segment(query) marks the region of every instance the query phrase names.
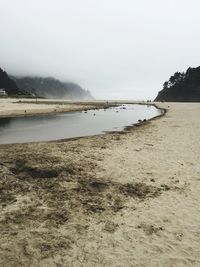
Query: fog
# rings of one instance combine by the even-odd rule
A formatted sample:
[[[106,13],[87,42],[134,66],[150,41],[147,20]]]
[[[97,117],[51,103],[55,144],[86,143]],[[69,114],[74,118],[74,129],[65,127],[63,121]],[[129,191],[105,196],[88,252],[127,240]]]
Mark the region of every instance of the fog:
[[[89,90],[96,99],[153,99],[162,88],[162,84],[176,71],[184,71],[189,67],[195,67],[200,65],[200,18],[199,14],[200,6],[200,0],[139,0],[24,0],[0,0],[0,8],[1,12],[0,21],[0,67],[4,69],[10,74],[22,76],[26,75],[37,76],[51,76],[66,81],[74,81],[84,88]]]

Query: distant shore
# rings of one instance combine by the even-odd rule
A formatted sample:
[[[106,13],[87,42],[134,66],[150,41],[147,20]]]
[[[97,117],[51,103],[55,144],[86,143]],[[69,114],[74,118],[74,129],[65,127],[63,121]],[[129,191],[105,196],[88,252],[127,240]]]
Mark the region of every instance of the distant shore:
[[[76,111],[93,108],[97,106],[93,104],[81,103],[77,103],[68,101],[64,101],[48,100],[41,99],[35,100],[31,99],[16,99],[9,98],[5,99],[0,99],[0,117],[7,117],[28,116],[44,114],[59,113],[63,112]]]
[[[47,114],[64,113],[62,112],[78,111],[99,108],[103,108],[111,106],[115,104],[129,103],[150,104],[145,102],[139,101],[101,101],[72,101],[52,99],[28,99],[0,98],[0,118],[11,117],[25,116],[29,116]]]

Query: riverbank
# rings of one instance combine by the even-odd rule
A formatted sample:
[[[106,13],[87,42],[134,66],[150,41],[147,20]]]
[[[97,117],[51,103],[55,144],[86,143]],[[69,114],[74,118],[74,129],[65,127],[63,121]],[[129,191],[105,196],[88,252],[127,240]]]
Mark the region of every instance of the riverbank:
[[[59,113],[73,111],[77,111],[86,109],[90,109],[98,107],[103,107],[108,106],[106,102],[99,103],[85,102],[76,102],[59,100],[45,99],[35,99],[37,100],[29,99],[22,99],[4,98],[0,98],[0,118],[3,117],[7,117],[28,116],[44,114]]]
[[[94,109],[106,108],[120,104],[125,104],[123,103],[132,104],[150,104],[143,101],[109,101],[104,100],[98,101],[69,101],[61,99],[29,99],[21,98],[23,99],[11,98],[0,98],[0,118],[10,117],[29,116],[37,115],[52,114],[68,112],[85,110]]]
[[[2,145],[0,157],[1,187],[1,219],[0,228],[1,232],[0,261],[0,266],[133,266],[200,266],[200,210],[199,206],[200,148],[199,142],[200,126],[200,120],[199,116],[200,104],[178,103],[161,103],[160,107],[168,109],[167,113],[161,118],[147,122],[141,126],[130,128],[128,132],[103,135],[83,138],[66,142],[36,143],[12,145]]]

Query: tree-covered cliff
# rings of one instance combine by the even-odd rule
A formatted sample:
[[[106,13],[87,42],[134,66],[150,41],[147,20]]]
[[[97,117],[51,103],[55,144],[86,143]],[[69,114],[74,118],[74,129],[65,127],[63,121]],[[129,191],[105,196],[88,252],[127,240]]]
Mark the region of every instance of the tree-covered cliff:
[[[8,95],[14,95],[19,93],[19,89],[16,83],[9,77],[7,73],[0,68],[0,89],[5,89],[5,91],[6,91]]]
[[[26,77],[20,78],[12,77],[18,86],[21,90],[26,91],[30,93],[36,94],[37,96],[49,98],[56,98],[74,100],[78,100],[91,99],[93,98],[88,90],[85,90],[78,85],[74,83],[68,82],[62,82],[58,80],[53,78],[31,77]]]
[[[181,102],[199,102],[200,100],[200,67],[196,67],[198,68],[188,68],[188,70],[184,73],[176,72],[172,77],[171,75],[170,79],[163,84],[163,89],[160,91],[155,99],[155,101]]]

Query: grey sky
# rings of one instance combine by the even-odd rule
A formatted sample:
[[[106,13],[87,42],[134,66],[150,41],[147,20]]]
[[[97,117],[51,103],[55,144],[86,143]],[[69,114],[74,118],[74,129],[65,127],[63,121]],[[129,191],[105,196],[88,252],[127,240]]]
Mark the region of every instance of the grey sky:
[[[190,66],[195,67],[200,65],[200,0],[194,0],[83,0],[0,0],[0,66],[10,73],[20,75],[29,75],[52,76],[60,79],[73,81],[90,90],[96,98],[107,99],[153,99],[161,88],[163,83],[177,70],[184,71]]]

